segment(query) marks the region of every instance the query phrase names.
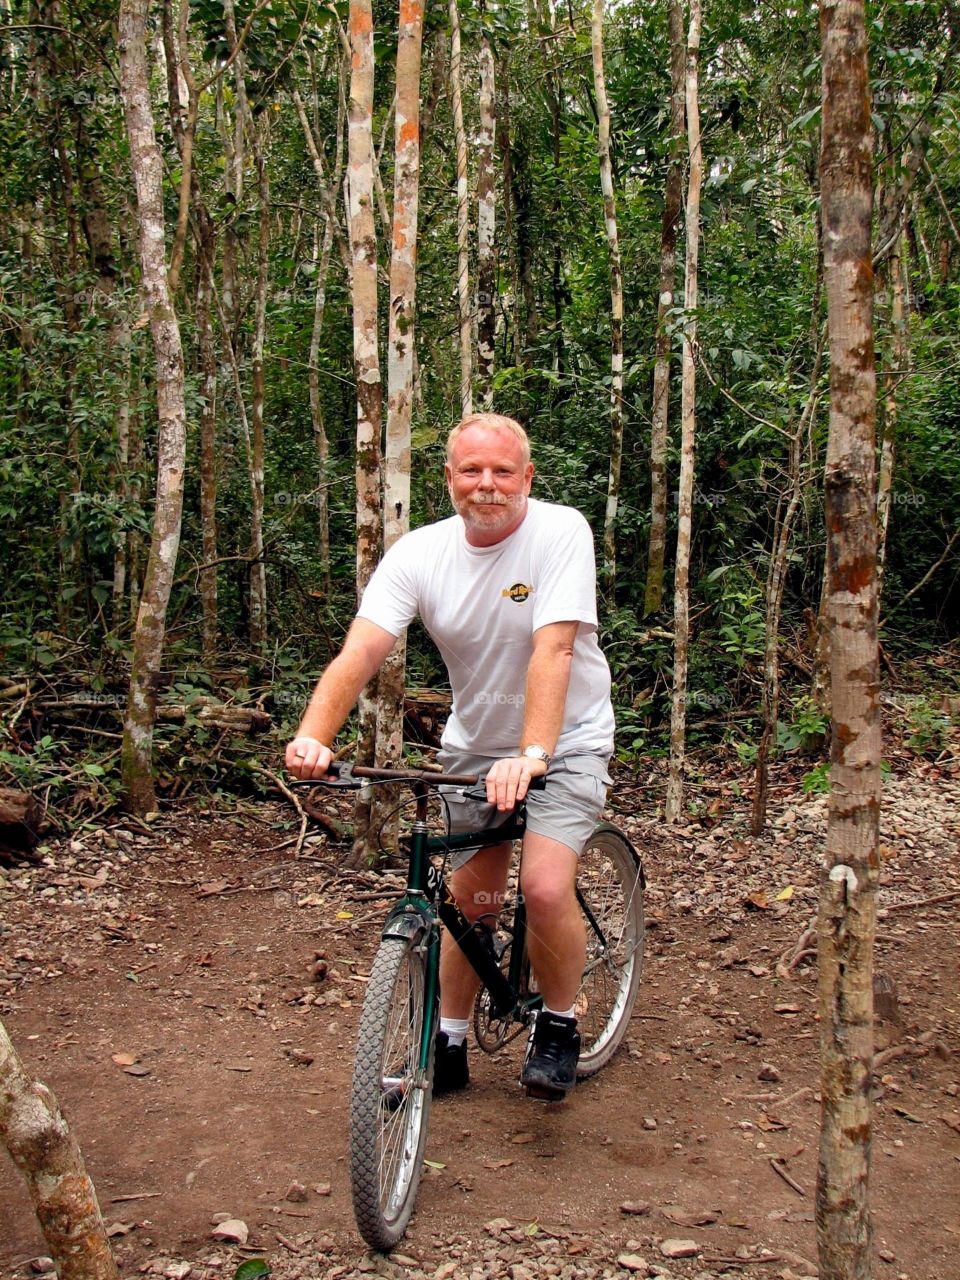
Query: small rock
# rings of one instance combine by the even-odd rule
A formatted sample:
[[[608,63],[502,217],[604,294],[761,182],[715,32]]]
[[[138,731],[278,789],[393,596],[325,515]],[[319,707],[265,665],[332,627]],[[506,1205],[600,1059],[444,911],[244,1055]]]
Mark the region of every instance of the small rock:
[[[433,1280],[451,1280],[459,1269],[460,1265],[459,1261],[454,1260],[441,1264],[434,1273]]]
[[[628,1215],[641,1216],[650,1213],[651,1206],[649,1202],[637,1201],[625,1201],[620,1206],[620,1212]]]
[[[191,1263],[184,1261],[176,1261],[167,1266],[163,1273],[165,1280],[186,1280],[192,1274],[193,1270]]]
[[[52,1258],[45,1256],[40,1256],[31,1260],[30,1265],[31,1271],[39,1275],[55,1273],[56,1266]]]
[[[618,1256],[617,1260],[617,1264],[621,1267],[632,1273],[643,1277],[647,1277],[651,1274],[646,1261],[641,1255],[625,1253]]]
[[[389,1261],[399,1266],[414,1268],[420,1265],[418,1260],[412,1256],[395,1252],[388,1255]]]
[[[658,1120],[654,1117],[644,1117],[642,1121],[642,1128],[647,1131],[656,1131],[658,1128]]]
[[[484,1230],[493,1235],[498,1235],[504,1231],[511,1229],[512,1224],[507,1218],[496,1218],[484,1224]]]
[[[312,1189],[318,1196],[330,1196],[332,1188],[330,1183],[321,1183],[319,1184],[314,1184]],[[412,1264],[404,1264],[408,1266]]]
[[[308,1197],[307,1189],[305,1185],[297,1181],[293,1181],[285,1194],[285,1198],[288,1202],[297,1203],[303,1203],[307,1201]]]
[[[886,1263],[892,1263],[896,1261],[896,1256],[892,1251],[886,1248],[880,1248],[878,1251],[878,1255],[881,1260]]]
[[[765,1082],[777,1083],[781,1081],[781,1076],[777,1068],[772,1063],[763,1063],[758,1073],[758,1079]]]
[[[228,1218],[215,1227],[211,1234],[212,1238],[220,1241],[242,1245],[246,1244],[249,1236],[249,1228],[244,1221],[233,1218]]]
[[[665,1239],[659,1246],[661,1254],[666,1258],[675,1259],[694,1257],[699,1253],[699,1248],[695,1241],[687,1239]]]

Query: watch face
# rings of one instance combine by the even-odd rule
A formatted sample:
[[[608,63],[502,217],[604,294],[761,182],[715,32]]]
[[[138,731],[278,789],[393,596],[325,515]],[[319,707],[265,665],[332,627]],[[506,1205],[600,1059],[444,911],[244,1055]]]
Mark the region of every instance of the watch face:
[[[547,762],[551,758],[544,748],[537,746],[530,746],[525,749],[524,754],[527,758],[532,758]]]

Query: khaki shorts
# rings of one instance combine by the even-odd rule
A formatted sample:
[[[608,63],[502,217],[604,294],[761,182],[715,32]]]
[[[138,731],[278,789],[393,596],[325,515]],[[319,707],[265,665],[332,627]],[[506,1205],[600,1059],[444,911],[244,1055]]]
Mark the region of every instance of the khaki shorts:
[[[527,798],[527,829],[565,845],[578,856],[600,820],[611,779],[607,770],[609,756],[584,752],[554,758],[548,767],[544,790],[529,791]],[[455,788],[440,788],[449,808],[451,835],[462,831],[495,829],[509,818],[510,813],[498,813],[495,807],[459,794]],[[499,757],[488,757],[444,749],[437,756],[446,773],[485,775]],[[451,856],[451,865],[455,869],[467,863],[477,850],[456,850]]]

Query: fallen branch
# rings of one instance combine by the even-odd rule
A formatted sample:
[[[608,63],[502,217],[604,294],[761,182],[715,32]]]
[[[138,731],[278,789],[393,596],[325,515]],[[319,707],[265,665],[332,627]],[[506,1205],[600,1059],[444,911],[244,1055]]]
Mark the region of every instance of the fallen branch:
[[[768,1160],[771,1167],[785,1183],[799,1195],[805,1197],[806,1193],[802,1186],[794,1180],[783,1165],[778,1160],[775,1156],[771,1155]]]
[[[275,774],[262,766],[254,765],[252,771],[261,774],[271,780],[274,784],[291,803],[299,814],[301,822],[300,830],[293,853],[294,860],[298,859],[302,849],[306,834],[308,818],[299,799],[291,789]]]
[[[952,902],[960,898],[960,890],[925,898],[891,904],[882,908],[877,914],[882,918],[890,913],[910,910],[927,906],[943,904]]]

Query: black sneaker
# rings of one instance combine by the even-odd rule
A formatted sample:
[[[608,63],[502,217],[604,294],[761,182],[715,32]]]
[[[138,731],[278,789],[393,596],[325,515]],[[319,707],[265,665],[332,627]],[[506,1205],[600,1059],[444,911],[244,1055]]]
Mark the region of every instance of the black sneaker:
[[[466,1039],[460,1045],[451,1045],[446,1032],[439,1030],[436,1037],[433,1085],[433,1093],[435,1097],[461,1090],[469,1084],[469,1071]]]
[[[541,1011],[538,1015],[533,1036],[521,1074],[521,1082],[530,1096],[559,1100],[575,1085],[581,1041],[575,1018],[565,1018]]]

